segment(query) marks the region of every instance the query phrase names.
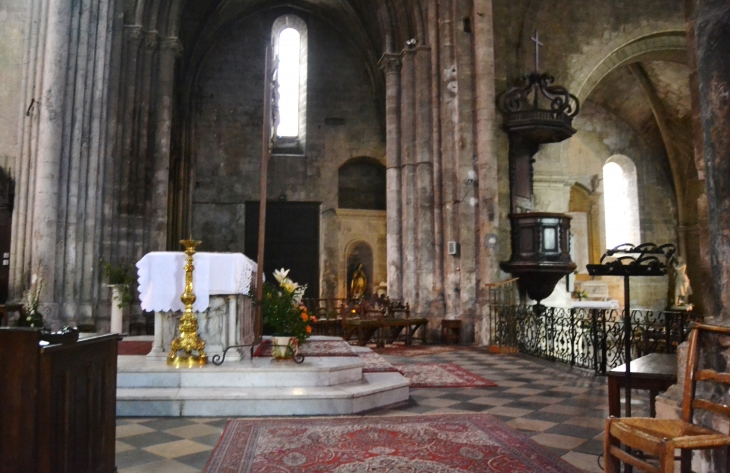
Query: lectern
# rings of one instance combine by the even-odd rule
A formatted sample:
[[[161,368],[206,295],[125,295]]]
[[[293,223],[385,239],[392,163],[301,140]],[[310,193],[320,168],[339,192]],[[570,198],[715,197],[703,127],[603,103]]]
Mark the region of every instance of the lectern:
[[[112,473],[115,469],[115,425],[117,346],[119,336],[115,334],[93,336],[64,344],[41,344],[41,332],[35,329],[0,328],[0,473],[53,473],[60,472],[87,473]]]

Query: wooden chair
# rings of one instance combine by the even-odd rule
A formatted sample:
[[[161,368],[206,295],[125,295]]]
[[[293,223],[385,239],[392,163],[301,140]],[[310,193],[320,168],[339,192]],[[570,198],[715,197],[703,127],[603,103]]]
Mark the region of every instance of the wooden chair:
[[[690,338],[686,370],[681,420],[646,418],[624,418],[608,417],[606,424],[604,447],[606,472],[619,473],[620,461],[646,472],[661,473],[674,472],[675,449],[681,449],[682,473],[691,471],[691,451],[695,449],[709,449],[723,447],[727,449],[728,460],[726,471],[730,472],[730,436],[692,423],[695,409],[701,409],[730,419],[730,407],[706,400],[695,398],[697,381],[722,383],[725,393],[730,385],[730,374],[707,369],[699,370],[699,338],[702,333],[709,333],[730,336],[730,328],[698,324],[693,323]],[[620,448],[621,444],[634,450],[639,450],[650,457],[658,457],[658,467],[631,453]]]

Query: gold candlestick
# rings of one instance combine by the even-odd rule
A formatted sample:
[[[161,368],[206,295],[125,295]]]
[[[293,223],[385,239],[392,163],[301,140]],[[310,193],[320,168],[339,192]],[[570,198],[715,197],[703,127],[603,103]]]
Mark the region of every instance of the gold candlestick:
[[[169,354],[167,360],[167,364],[177,366],[186,365],[190,367],[197,365],[205,365],[208,361],[205,351],[205,342],[198,337],[197,332],[199,327],[191,306],[197,300],[193,290],[193,257],[196,247],[202,242],[191,239],[179,241],[185,246],[186,261],[185,268],[185,288],[180,300],[185,304],[184,312],[179,322],[179,336],[171,342]],[[179,350],[184,350],[184,354],[176,355]],[[199,355],[193,355],[192,351],[197,351]]]

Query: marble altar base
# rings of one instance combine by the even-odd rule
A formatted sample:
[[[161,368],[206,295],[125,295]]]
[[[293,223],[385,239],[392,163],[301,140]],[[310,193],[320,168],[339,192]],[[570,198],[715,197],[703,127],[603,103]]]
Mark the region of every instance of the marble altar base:
[[[218,366],[211,364],[190,369],[170,367],[163,360],[148,356],[119,356],[118,361],[117,388],[117,416],[275,416],[298,415],[349,415],[408,401],[410,381],[399,373],[362,373],[363,363],[359,357],[307,357],[301,365],[290,361],[276,361],[271,358],[257,358],[231,362]],[[339,340],[335,337],[315,337],[319,339]]]
[[[205,350],[210,360],[215,354],[221,354],[228,346],[252,343],[254,339],[253,318],[253,310],[251,299],[242,295],[211,295],[208,309],[204,312],[196,312],[199,328],[199,337],[206,342]],[[171,341],[178,335],[178,322],[182,314],[181,312],[155,312],[155,331],[153,345],[148,357],[154,359],[166,359],[168,354]],[[227,352],[226,361],[238,361],[242,359],[239,349],[232,349]]]

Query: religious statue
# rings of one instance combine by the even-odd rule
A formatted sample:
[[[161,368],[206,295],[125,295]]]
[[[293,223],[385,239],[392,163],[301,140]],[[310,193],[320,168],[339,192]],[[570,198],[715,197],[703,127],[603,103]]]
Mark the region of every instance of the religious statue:
[[[363,265],[359,263],[359,265],[353,276],[350,287],[350,299],[359,299],[363,297],[365,293],[367,286],[367,277],[363,269]]]
[[[693,293],[688,276],[686,274],[686,263],[682,257],[675,257],[672,264],[674,271],[674,307],[684,307],[688,306],[688,297]]]

